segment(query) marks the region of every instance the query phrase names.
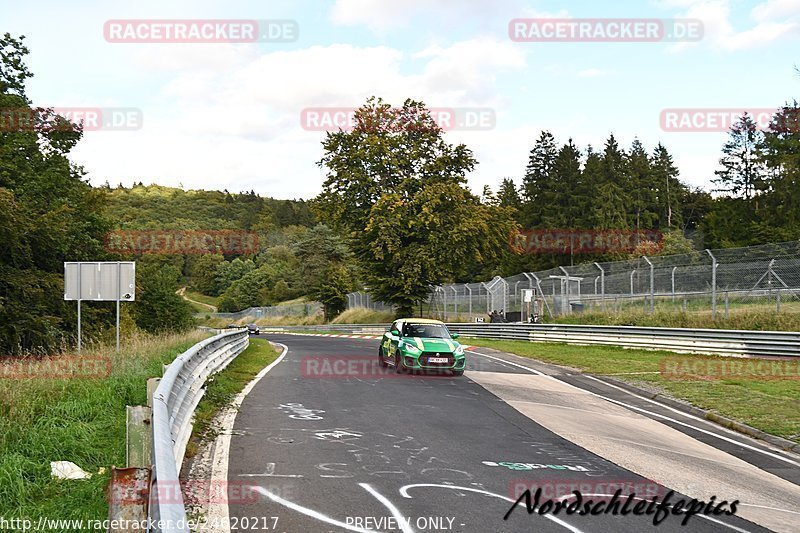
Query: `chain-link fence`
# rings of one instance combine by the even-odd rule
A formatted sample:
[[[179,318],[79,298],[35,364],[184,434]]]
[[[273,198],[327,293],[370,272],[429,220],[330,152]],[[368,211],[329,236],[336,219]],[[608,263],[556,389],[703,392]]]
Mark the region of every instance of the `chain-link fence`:
[[[678,255],[651,257],[644,256],[632,260],[562,266],[543,271],[523,273],[504,278],[498,277],[486,282],[451,284],[433,287],[428,300],[422,304],[422,313],[452,321],[468,321],[500,315],[507,321],[531,321],[538,317],[549,317],[591,311],[611,313],[630,312],[709,312],[713,317],[724,316],[743,308],[779,312],[783,309],[800,310],[800,241],[779,244],[699,251]],[[364,307],[384,310],[390,308],[385,303],[373,301],[366,292],[348,294],[348,307]]]

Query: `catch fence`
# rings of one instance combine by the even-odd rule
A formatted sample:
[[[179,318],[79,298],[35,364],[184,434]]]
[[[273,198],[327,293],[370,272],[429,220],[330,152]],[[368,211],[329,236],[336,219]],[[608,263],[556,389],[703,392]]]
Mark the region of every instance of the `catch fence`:
[[[761,309],[765,311],[800,310],[800,241],[736,248],[695,251],[686,254],[646,257],[622,261],[586,263],[572,266],[561,266],[538,272],[527,272],[504,278],[499,276],[485,282],[445,284],[433,287],[427,300],[421,304],[423,314],[453,321],[489,320],[493,312],[509,321],[530,321],[537,317],[546,318],[590,311],[610,313],[633,312],[653,313],[663,312],[707,313],[715,318],[729,315],[741,309]],[[348,294],[348,307],[364,307],[383,310],[390,308],[386,303],[373,301],[364,291]],[[526,291],[533,291],[530,305],[525,300]]]

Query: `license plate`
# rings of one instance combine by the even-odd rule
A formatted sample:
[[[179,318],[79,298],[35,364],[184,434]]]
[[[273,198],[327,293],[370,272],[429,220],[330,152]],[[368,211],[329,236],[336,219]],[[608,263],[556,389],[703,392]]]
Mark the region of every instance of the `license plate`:
[[[448,363],[449,359],[446,357],[431,357],[427,359],[429,363]]]

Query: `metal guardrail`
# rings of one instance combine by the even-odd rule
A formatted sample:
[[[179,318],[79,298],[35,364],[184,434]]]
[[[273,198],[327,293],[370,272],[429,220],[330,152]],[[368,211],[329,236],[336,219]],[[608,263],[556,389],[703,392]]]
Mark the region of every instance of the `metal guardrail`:
[[[695,329],[648,327],[558,324],[511,324],[447,323],[449,331],[469,337],[577,344],[582,345],[607,345],[648,349],[659,349],[683,353],[741,356],[773,356],[800,357],[800,332],[709,329]],[[264,331],[331,331],[356,334],[371,334],[382,333],[389,325],[383,324],[337,325],[265,327]]]
[[[192,415],[204,392],[203,386],[210,375],[223,369],[249,345],[249,336],[246,330],[238,329],[222,333],[198,343],[176,358],[167,368],[153,396],[152,417],[153,445],[152,452],[153,464],[148,516],[157,527],[151,531],[178,532],[189,532],[188,524],[178,476],[192,428]]]

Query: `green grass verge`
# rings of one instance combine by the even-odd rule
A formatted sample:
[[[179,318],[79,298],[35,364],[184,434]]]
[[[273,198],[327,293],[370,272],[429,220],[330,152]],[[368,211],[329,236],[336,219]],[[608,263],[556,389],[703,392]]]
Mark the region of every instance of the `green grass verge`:
[[[216,307],[218,306],[219,297],[210,296],[197,292],[186,289],[185,295],[190,299],[209,305]],[[209,311],[208,307],[203,307],[202,310],[205,311]]]
[[[606,313],[594,311],[557,317],[554,321],[547,319],[548,323],[614,325],[625,325],[647,327],[663,327],[752,330],[773,331],[800,331],[800,312],[784,304],[780,313],[776,313],[774,308],[762,309],[753,306],[730,310],[728,318],[724,319],[724,309],[718,304],[716,320],[712,316],[710,308],[700,311],[691,311],[683,312],[679,310],[670,311],[657,309],[654,314],[645,313],[642,308],[625,310],[615,313],[610,310]]]
[[[602,346],[577,346],[519,341],[460,338],[460,342],[477,346],[483,346],[533,359],[565,366],[594,374],[610,376],[687,401],[700,408],[713,411],[721,415],[741,422],[768,433],[800,442],[800,388],[796,379],[749,379],[731,378],[715,380],[699,379],[672,379],[660,373],[661,363],[665,358],[685,357],[694,360],[720,361],[729,359],[711,356],[679,355],[672,352],[641,350]],[[630,374],[636,372],[653,372],[648,374]]]
[[[194,425],[192,437],[187,447],[186,457],[193,457],[202,443],[217,436],[217,429],[212,424],[213,419],[220,410],[229,405],[247,384],[265,367],[274,361],[281,352],[264,339],[251,338],[249,346],[221,372],[209,379],[206,391],[195,412]]]
[[[110,476],[110,465],[125,466],[126,405],[146,405],[146,379],[161,375],[162,365],[170,362],[179,354],[207,336],[197,332],[178,335],[128,338],[119,355],[111,348],[95,348],[85,351],[83,357],[106,357],[110,359],[110,373],[107,377],[60,379],[49,376],[25,379],[0,378],[0,514],[5,518],[27,518],[35,522],[42,516],[55,519],[82,519],[103,520],[109,515],[105,492]],[[51,478],[50,461],[68,460],[94,475],[89,480],[59,480]],[[103,467],[106,473],[96,474]]]

